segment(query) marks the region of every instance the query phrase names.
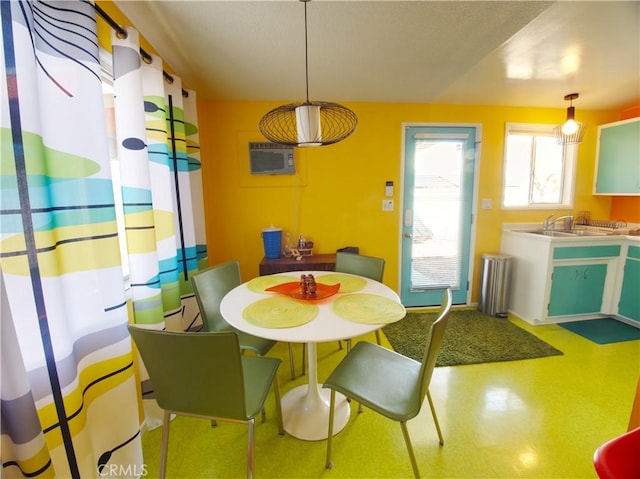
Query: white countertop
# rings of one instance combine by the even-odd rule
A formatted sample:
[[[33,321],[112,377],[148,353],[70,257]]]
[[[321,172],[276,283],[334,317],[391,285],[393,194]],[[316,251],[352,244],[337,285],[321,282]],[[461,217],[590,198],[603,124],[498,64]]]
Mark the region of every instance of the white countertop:
[[[531,233],[531,231],[539,230],[543,229],[542,224],[538,223],[505,223],[502,227],[503,233],[510,233],[523,235],[543,241],[548,242],[573,242],[577,241],[584,242],[596,242],[618,240],[629,240],[635,243],[640,243],[640,236],[624,234],[619,234],[639,227],[633,223],[623,230],[618,232],[612,231],[602,235],[583,235],[567,236],[548,236],[541,234]],[[578,226],[574,229],[583,229],[595,231],[605,231],[602,229],[587,226]],[[562,231],[560,228],[556,231]]]

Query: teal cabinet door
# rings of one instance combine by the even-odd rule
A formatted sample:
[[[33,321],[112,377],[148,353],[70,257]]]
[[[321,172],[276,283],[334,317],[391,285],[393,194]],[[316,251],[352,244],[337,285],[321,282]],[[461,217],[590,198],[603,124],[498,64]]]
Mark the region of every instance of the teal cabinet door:
[[[580,296],[578,304],[576,306],[576,314],[585,313],[595,313],[600,312],[601,308],[608,265],[604,264],[586,266],[583,268],[582,279],[580,290]]]
[[[597,168],[595,178],[595,194],[625,194],[636,195],[640,194],[640,120],[639,118],[612,123],[598,127],[599,134],[598,139]]]
[[[553,268],[551,291],[548,309],[548,316],[571,314],[570,311],[573,311],[578,301],[579,293],[578,285],[579,268],[574,266],[558,266]]]
[[[548,315],[553,316],[598,313],[601,309],[607,269],[607,264],[597,264],[593,265],[559,266],[553,267],[553,272],[550,299],[548,307]]]
[[[618,313],[623,316],[640,322],[640,260],[629,258],[626,261],[625,266]]]

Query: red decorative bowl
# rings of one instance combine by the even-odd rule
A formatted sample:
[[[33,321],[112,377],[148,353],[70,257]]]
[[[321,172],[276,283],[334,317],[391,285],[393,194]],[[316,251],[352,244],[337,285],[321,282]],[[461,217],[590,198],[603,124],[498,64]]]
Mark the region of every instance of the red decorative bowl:
[[[327,298],[337,293],[340,288],[340,283],[329,285],[320,283],[316,283],[316,294],[301,294],[300,289],[299,282],[290,282],[284,283],[267,288],[265,291],[280,293],[296,299],[307,300],[319,300]]]

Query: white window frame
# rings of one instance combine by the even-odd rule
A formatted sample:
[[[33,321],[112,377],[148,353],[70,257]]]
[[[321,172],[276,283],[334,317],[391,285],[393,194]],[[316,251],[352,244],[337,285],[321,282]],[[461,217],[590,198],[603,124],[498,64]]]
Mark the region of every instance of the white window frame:
[[[555,137],[554,129],[557,125],[525,123],[507,122],[505,126],[502,184],[501,195],[501,208],[504,210],[537,210],[560,209],[572,209],[574,205],[576,169],[578,145],[563,145],[563,160],[562,185],[561,198],[559,202],[545,203],[532,203],[530,202],[526,205],[505,205],[505,200],[506,176],[508,160],[508,143],[509,135],[513,133],[524,133],[536,136],[546,136]],[[530,182],[531,180],[532,171],[530,174]]]

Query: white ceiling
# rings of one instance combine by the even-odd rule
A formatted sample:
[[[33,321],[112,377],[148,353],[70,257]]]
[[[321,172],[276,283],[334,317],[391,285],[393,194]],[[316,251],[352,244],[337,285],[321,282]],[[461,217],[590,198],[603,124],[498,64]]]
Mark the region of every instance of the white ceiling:
[[[549,2],[527,1],[371,1],[361,0],[343,1],[315,0],[307,4],[308,26],[309,100],[343,102],[395,102],[519,106],[565,108],[564,95],[577,91],[580,95],[573,105],[587,110],[634,107],[640,100],[640,1],[567,1]],[[196,90],[199,98],[216,100],[297,101],[305,100],[304,4],[297,0],[267,1],[119,1],[115,2],[188,88]]]

